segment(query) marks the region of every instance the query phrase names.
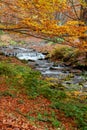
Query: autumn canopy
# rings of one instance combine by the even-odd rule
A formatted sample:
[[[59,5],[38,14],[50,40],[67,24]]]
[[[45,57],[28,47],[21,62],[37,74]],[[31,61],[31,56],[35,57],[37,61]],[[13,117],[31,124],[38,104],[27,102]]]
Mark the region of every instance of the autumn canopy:
[[[87,32],[86,34],[87,28],[87,0],[20,0],[1,0],[0,3],[0,29],[3,30],[18,32],[29,35],[39,36],[43,38],[48,38],[63,37],[67,42],[67,38],[69,42],[70,40],[70,44],[73,45],[72,42],[73,41],[75,40],[80,41],[75,43],[76,46],[85,47],[87,47],[86,36],[87,38]]]

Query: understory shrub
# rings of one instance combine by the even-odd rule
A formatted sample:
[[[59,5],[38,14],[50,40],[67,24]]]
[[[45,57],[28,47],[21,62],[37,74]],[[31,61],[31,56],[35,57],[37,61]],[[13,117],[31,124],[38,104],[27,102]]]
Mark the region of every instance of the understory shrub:
[[[50,57],[52,57],[54,59],[62,59],[60,60],[69,59],[67,58],[71,57],[73,49],[72,47],[65,45],[59,45],[55,47],[50,55]]]
[[[63,62],[68,62],[69,65],[75,66],[79,67],[80,65],[83,69],[85,67],[86,69],[87,65],[87,53],[83,50],[78,49],[80,48],[74,48],[67,45],[59,45],[55,46],[55,47],[49,56],[51,59],[59,61],[59,60]]]

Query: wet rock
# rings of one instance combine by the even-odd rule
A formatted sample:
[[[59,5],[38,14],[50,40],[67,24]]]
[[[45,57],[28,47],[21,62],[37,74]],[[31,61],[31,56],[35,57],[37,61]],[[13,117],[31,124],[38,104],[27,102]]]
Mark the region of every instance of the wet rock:
[[[70,72],[72,73],[79,74],[83,71],[76,69],[71,69]]]
[[[62,71],[66,70],[66,68],[62,67],[59,65],[56,67],[52,66],[51,68],[50,66],[50,70],[61,70]]]
[[[34,50],[30,48],[26,48],[15,46],[7,46],[9,47],[4,46],[2,47],[0,47],[0,53],[4,53],[4,55],[9,56],[14,56],[21,60],[28,61],[28,65],[37,70],[39,70],[44,77],[53,77],[55,82],[56,77],[59,80],[53,84],[55,85],[52,86],[52,87],[57,89],[57,87],[63,90],[64,85],[66,89],[75,90],[79,90],[80,92],[82,85],[83,87],[83,91],[87,91],[87,83],[85,79],[80,76],[80,73],[81,71],[77,69],[72,69],[71,67],[64,65],[62,64],[64,63],[55,63],[45,59],[45,55],[36,51],[34,51]],[[60,81],[60,85],[59,83]]]
[[[83,90],[81,91],[85,92],[83,91],[87,92],[87,82],[83,84]]]
[[[46,51],[42,53],[45,55],[48,55],[48,52]]]
[[[84,79],[80,76],[75,76],[72,81],[74,83],[72,84],[80,83],[84,82]]]
[[[36,62],[34,61],[29,61],[28,64],[31,68],[35,68],[36,66]]]

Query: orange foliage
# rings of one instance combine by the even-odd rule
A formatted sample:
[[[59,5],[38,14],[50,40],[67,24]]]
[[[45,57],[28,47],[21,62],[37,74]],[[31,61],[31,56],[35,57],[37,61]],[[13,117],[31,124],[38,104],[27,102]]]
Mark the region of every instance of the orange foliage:
[[[3,22],[2,17],[3,15],[5,18],[6,19],[5,14],[5,12],[7,12],[9,17],[11,17],[7,20],[8,22],[8,23],[5,21],[4,27],[2,26],[0,26],[1,30],[3,28],[8,30],[12,30],[21,32],[22,33],[39,35],[45,37],[65,37],[63,38],[70,37],[80,38],[83,37],[87,37],[87,33],[85,33],[87,29],[87,25],[86,27],[84,21],[80,21],[82,20],[78,18],[79,13],[80,15],[80,11],[79,9],[83,4],[82,2],[78,0],[76,1],[80,3],[79,4],[69,3],[68,5],[67,0],[60,1],[62,0],[44,0],[46,1],[40,0],[30,0],[32,1],[26,0],[21,0],[21,3],[20,0],[12,0],[12,2],[8,2],[10,1],[8,0],[3,1],[5,2],[1,1],[0,7],[4,9],[0,11],[1,13],[1,19]],[[60,27],[60,19],[57,18],[56,20],[55,15],[59,13],[63,13],[67,16],[68,13],[70,18],[71,12],[72,14],[73,20],[67,18],[66,22],[62,25]],[[87,46],[85,40],[82,45],[82,42],[81,45],[82,46]],[[76,13],[73,13],[73,9],[74,11]],[[4,6],[5,8],[2,7]],[[76,18],[77,15],[77,20]],[[76,9],[75,7],[76,5]],[[78,6],[78,10],[77,8]],[[2,21],[1,23],[3,23]],[[79,41],[81,42],[83,41]],[[84,4],[85,5],[85,2]]]

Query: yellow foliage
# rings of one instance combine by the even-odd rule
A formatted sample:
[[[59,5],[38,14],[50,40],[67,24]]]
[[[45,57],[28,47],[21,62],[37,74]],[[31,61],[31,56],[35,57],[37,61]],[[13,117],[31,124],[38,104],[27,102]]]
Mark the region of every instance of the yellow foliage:
[[[84,8],[87,7],[87,2],[86,4],[85,0],[79,0],[81,4]]]
[[[83,22],[79,20],[71,20],[73,21],[67,20],[67,23],[60,26],[57,24],[60,22],[59,19],[55,19],[55,15],[57,12],[57,14],[61,12],[62,13],[67,13],[67,11],[70,11],[69,5],[67,4],[67,0],[20,0],[15,0],[12,4],[12,2],[5,3],[3,2],[4,1],[0,2],[0,7],[2,3],[4,6],[6,3],[6,7],[8,6],[8,8],[5,8],[2,10],[0,10],[0,16],[4,16],[5,12],[8,12],[9,17],[11,15],[9,14],[14,15],[18,18],[15,19],[19,21],[14,25],[10,24],[6,24],[6,26],[0,25],[0,28],[8,29],[12,29],[17,28],[15,29],[22,28],[26,30],[24,31],[28,31],[33,32],[40,35],[47,37],[64,37],[64,38],[68,36],[73,37],[78,37],[76,38],[82,37],[86,37],[87,35],[85,32],[86,32],[87,28],[87,26],[85,26],[84,22]],[[81,5],[86,6],[86,2],[83,0],[77,0],[80,1]],[[82,45],[86,46],[87,43],[83,43]],[[10,9],[9,7],[10,4]],[[12,10],[12,14],[11,12]],[[20,29],[19,30],[20,32]]]
[[[75,25],[85,25],[84,22],[80,21],[69,21],[65,24],[68,25],[72,25],[70,26]]]

